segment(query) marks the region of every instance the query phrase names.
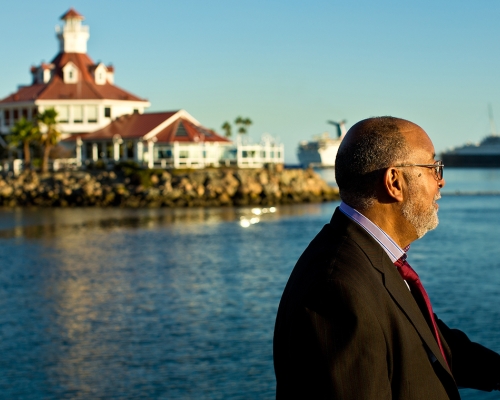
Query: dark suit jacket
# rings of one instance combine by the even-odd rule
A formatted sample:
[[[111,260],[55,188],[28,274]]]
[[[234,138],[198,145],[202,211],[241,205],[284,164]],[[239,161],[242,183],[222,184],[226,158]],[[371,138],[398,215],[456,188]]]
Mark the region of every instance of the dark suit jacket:
[[[274,363],[277,382],[277,399],[284,399],[433,399],[460,399],[457,385],[491,391],[500,379],[500,355],[470,340],[462,332],[448,328],[442,321],[437,320],[451,372],[441,354],[436,341],[422,313],[396,268],[380,245],[363,229],[337,209],[331,220],[310,244],[298,261],[288,281],[279,306],[274,335]]]

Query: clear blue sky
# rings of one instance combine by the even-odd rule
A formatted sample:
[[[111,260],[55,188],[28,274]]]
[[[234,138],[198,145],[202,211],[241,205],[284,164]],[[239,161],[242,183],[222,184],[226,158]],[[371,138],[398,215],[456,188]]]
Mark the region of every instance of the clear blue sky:
[[[432,138],[438,151],[470,141],[478,141],[490,132],[487,107],[491,103],[500,128],[500,2],[491,0],[465,1],[311,1],[235,0],[131,1],[53,1],[47,2],[17,0],[2,3],[0,17],[0,98],[16,90],[18,84],[30,83],[29,66],[53,59],[58,50],[54,27],[63,13],[72,6],[86,17],[85,24],[90,26],[88,53],[93,60],[115,65],[115,84],[151,101],[150,111],[185,109],[206,126],[221,132],[221,124],[240,115],[251,118],[250,137],[257,141],[265,131],[285,142],[286,162],[296,162],[296,149],[298,142],[333,128],[326,120],[348,119],[347,127],[364,118],[377,115],[393,115],[411,120],[422,126]]]

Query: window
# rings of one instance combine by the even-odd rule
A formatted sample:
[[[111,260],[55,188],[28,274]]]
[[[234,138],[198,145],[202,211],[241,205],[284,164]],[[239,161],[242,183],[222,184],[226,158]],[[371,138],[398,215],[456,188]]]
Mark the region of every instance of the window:
[[[138,114],[139,112],[139,110],[138,109],[134,109],[133,112],[134,114]]]
[[[111,118],[111,108],[109,107],[105,107],[104,110],[104,117],[107,118]]]
[[[73,84],[78,82],[78,70],[74,64],[70,61],[62,68],[63,72],[63,79],[65,83]]]
[[[56,110],[58,114],[58,121],[61,123],[68,123],[69,121],[69,106],[58,106],[56,109]]]
[[[16,109],[14,109],[13,112],[13,122],[17,121],[19,117],[19,111]]]
[[[10,124],[10,111],[8,110],[4,110],[4,122],[6,126],[9,126]]]
[[[113,159],[113,149],[114,147],[112,142],[106,142],[105,145],[106,152],[105,153],[105,157],[109,159]]]
[[[130,158],[134,158],[134,142],[129,141],[125,143],[126,146],[126,150],[127,158],[132,159]]]
[[[76,123],[83,123],[83,106],[73,106],[73,122]]]
[[[86,159],[93,159],[93,147],[92,143],[88,142],[86,142],[85,145],[85,153]]]
[[[211,131],[206,129],[200,128],[199,126],[198,131],[199,131],[206,137],[211,138],[209,137],[213,137],[213,135]]]
[[[22,117],[25,117],[23,118],[28,119],[28,109],[22,109]]]
[[[178,137],[187,137],[188,135],[183,124],[181,123],[180,123],[176,132],[175,136]]]
[[[157,150],[157,159],[168,159],[172,157],[172,152],[169,146],[158,146],[154,148]]]
[[[249,151],[243,150],[242,153],[242,157],[245,158],[251,158],[255,157],[256,153],[255,155],[256,152],[252,150],[253,151]]]
[[[95,83],[98,85],[102,85],[106,84],[106,74],[107,76],[106,67],[101,63],[99,63],[96,67],[94,71],[94,73]]]
[[[179,153],[179,158],[188,158],[189,156],[189,151],[187,150],[180,150]]]
[[[97,106],[87,106],[87,121],[90,123],[96,123],[97,121],[97,115],[98,111],[97,110]]]

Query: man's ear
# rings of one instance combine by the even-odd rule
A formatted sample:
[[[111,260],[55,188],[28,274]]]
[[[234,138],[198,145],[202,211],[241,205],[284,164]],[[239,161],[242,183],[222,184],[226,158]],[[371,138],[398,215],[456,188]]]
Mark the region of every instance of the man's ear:
[[[403,174],[401,170],[395,167],[389,167],[385,172],[383,182],[383,186],[385,190],[387,196],[398,202],[402,202],[404,198],[403,195],[403,188],[405,183]]]

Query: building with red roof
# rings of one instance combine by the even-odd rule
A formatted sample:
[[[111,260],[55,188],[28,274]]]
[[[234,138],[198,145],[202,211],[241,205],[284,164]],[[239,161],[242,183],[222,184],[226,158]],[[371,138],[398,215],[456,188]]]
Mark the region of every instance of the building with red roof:
[[[95,162],[100,160],[104,162],[117,162],[131,160],[149,167],[174,168],[202,168],[206,166],[218,166],[233,147],[232,142],[209,129],[202,126],[197,120],[184,110],[177,111],[124,115],[117,118],[105,127],[90,133],[72,136],[65,139],[65,143],[76,142],[76,149],[77,159],[82,162]]]
[[[50,63],[42,63],[31,68],[32,85],[20,86],[16,92],[0,100],[0,133],[8,134],[16,122],[23,117],[30,119],[47,109],[54,108],[58,114],[58,126],[63,134],[62,144],[73,150],[76,155],[74,162],[78,165],[99,161],[110,163],[130,160],[149,167],[177,168],[184,167],[197,168],[232,164],[244,167],[255,167],[270,163],[284,163],[283,145],[278,145],[268,138],[262,145],[245,146],[240,143],[236,146],[228,139],[205,127],[184,110],[168,112],[144,113],[145,109],[151,105],[148,101],[114,85],[114,66],[96,63],[87,55],[87,44],[89,37],[89,27],[82,25],[84,17],[73,8],[60,17],[64,26],[56,26],[56,35],[59,42],[59,52]]]
[[[59,128],[66,135],[97,130],[107,125],[114,119],[122,115],[136,113],[142,114],[151,103],[119,87],[114,84],[114,67],[101,62],[95,63],[87,54],[87,42],[89,38],[89,27],[82,24],[84,17],[73,8],[60,17],[64,26],[56,26],[56,35],[59,42],[59,52],[51,62],[31,67],[32,81],[30,85],[20,86],[17,91],[0,100],[0,133],[7,134],[16,121],[23,117],[30,119],[39,112],[52,107],[58,112]]]

